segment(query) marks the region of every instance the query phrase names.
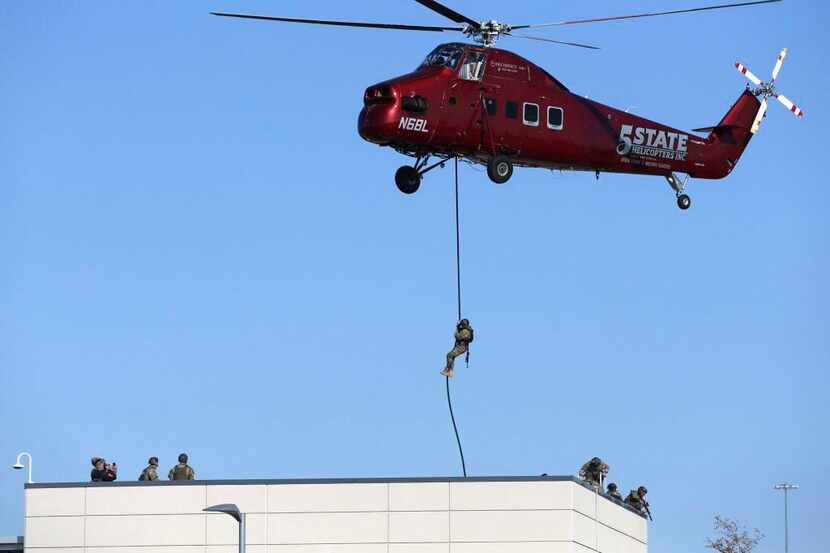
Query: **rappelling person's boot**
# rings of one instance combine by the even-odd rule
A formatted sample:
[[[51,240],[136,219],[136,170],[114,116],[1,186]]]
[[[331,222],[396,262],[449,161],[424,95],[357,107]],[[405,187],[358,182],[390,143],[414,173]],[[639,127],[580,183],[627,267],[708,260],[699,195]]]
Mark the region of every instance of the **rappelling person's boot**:
[[[454,376],[454,370],[455,369],[446,367],[439,372],[446,377],[451,378]]]

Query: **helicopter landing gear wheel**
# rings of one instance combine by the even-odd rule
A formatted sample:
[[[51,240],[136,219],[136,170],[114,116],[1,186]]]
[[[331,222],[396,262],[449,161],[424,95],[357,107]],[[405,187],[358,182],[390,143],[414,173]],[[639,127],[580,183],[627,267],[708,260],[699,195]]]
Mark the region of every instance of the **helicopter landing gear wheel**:
[[[408,166],[402,166],[396,171],[395,180],[397,187],[403,194],[413,194],[419,189],[421,182],[421,175],[414,167]]]
[[[503,155],[496,155],[489,160],[487,166],[487,172],[490,179],[497,184],[504,184],[511,178],[513,171],[513,167],[512,163],[508,157]]]
[[[669,173],[665,177],[669,184],[676,194],[677,204],[680,209],[686,211],[691,205],[691,199],[685,192],[686,185],[690,176],[687,175],[685,179],[681,180],[678,176],[673,173]]]

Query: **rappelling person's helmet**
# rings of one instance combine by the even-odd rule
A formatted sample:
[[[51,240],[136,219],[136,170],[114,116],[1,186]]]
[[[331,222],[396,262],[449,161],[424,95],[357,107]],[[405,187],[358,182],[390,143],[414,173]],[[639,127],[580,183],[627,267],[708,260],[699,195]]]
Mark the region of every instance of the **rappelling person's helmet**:
[[[640,486],[637,491],[638,495],[643,496],[641,495],[645,495],[649,492],[648,491],[645,486]]]
[[[602,462],[600,458],[598,457],[593,457],[590,461],[590,465],[596,466],[601,464]]]
[[[609,484],[608,484],[607,488],[609,492],[617,491],[618,487],[616,483],[611,483]]]
[[[188,461],[188,457],[186,453],[183,453],[178,456],[178,462],[184,464],[186,464]]]
[[[469,320],[465,318],[459,321],[458,326],[462,328],[469,328]]]
[[[158,458],[154,456],[148,459],[148,463],[149,465],[158,466],[159,462]]]

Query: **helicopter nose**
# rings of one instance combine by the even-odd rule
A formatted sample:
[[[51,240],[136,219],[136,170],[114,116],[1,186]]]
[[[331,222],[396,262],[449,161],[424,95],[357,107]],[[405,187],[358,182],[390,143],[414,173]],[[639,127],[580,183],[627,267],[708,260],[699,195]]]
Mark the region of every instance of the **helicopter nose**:
[[[400,114],[399,103],[400,95],[393,84],[370,86],[364,94],[364,105],[358,120],[358,131],[361,137],[370,142],[382,145],[390,143],[397,127],[397,122]]]

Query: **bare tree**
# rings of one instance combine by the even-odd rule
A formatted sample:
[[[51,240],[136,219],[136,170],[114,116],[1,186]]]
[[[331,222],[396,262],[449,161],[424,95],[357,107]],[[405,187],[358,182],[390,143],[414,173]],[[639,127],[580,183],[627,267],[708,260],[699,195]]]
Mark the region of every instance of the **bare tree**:
[[[763,539],[764,535],[756,528],[750,533],[745,527],[741,526],[735,521],[731,519],[717,515],[714,519],[713,526],[717,535],[716,539],[706,538],[706,547],[714,550],[720,553],[751,553],[757,544]]]

